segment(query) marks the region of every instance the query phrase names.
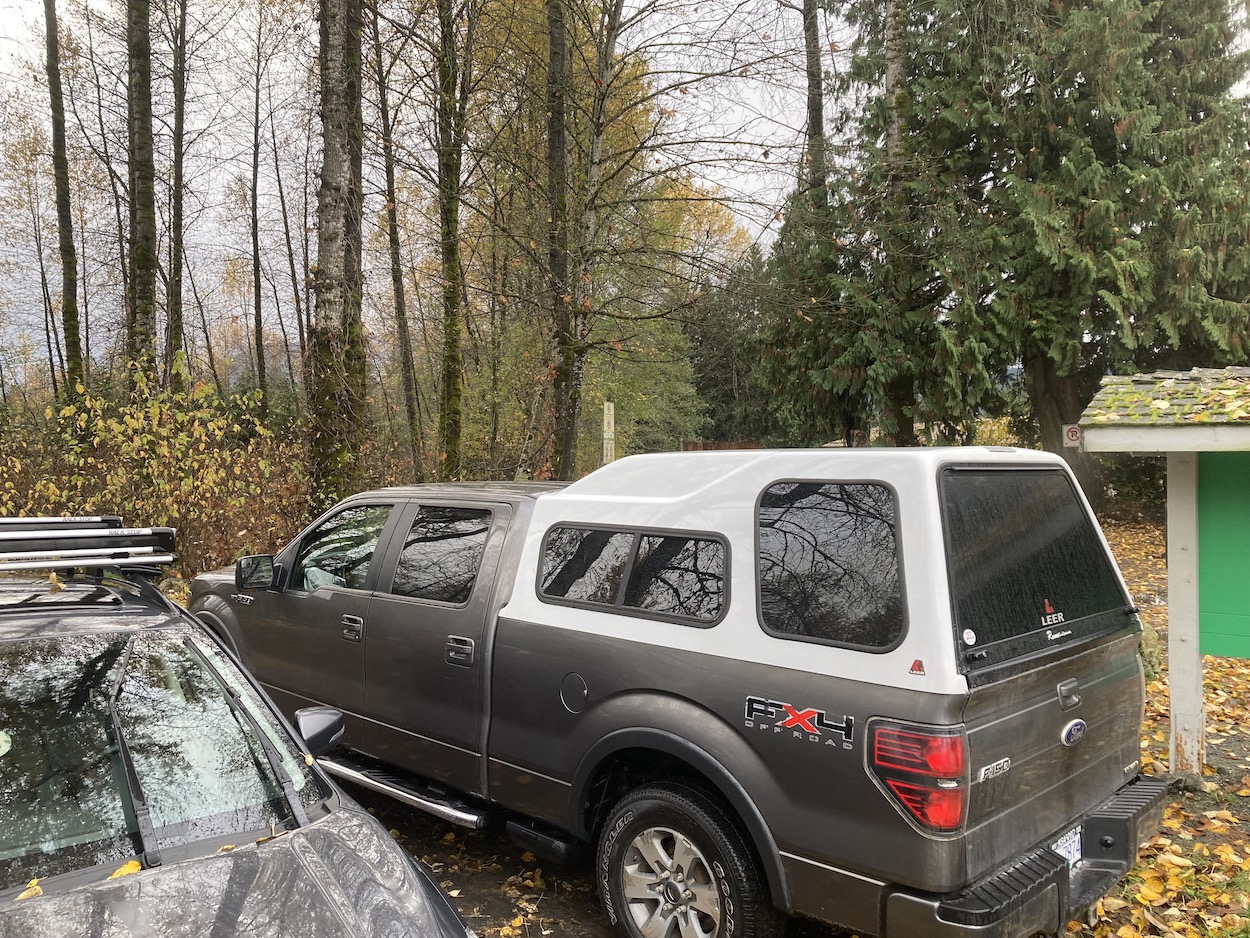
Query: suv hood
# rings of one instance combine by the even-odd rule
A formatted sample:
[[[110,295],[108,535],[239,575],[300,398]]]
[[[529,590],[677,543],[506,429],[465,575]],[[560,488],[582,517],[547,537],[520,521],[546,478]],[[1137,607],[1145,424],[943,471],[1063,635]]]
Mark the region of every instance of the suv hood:
[[[267,841],[60,892],[52,885],[43,896],[4,903],[0,910],[0,936],[228,936],[326,936],[369,935],[423,938],[464,938],[468,933],[450,904],[423,871],[372,820],[342,809],[307,827]]]

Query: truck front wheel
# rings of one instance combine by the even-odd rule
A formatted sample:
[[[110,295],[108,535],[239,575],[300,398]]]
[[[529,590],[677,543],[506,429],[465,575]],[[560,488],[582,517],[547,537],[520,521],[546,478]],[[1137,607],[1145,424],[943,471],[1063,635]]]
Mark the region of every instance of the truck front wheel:
[[[783,918],[771,905],[767,888],[752,851],[734,819],[717,803],[692,787],[676,784],[652,784],[629,793],[615,806],[601,831],[596,854],[596,874],[601,898],[617,934],[625,938],[774,938],[782,933]]]

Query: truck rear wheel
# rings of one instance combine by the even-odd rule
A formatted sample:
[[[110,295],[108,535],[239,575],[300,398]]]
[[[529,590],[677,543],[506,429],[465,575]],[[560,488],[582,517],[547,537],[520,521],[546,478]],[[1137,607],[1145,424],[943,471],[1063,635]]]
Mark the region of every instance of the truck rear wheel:
[[[783,918],[771,905],[766,884],[745,835],[724,808],[692,787],[676,784],[654,784],[629,793],[613,809],[600,834],[596,855],[596,876],[602,901],[617,934],[625,938],[775,938],[782,933]]]

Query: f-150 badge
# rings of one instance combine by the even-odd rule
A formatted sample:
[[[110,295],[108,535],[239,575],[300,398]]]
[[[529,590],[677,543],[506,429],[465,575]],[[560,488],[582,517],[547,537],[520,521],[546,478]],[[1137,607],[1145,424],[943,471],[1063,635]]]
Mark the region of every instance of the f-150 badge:
[[[794,706],[790,703],[749,695],[745,700],[745,728],[770,731],[777,735],[789,730],[794,738],[827,745],[838,745],[839,740],[844,748],[852,748],[853,740],[854,718],[846,714],[837,719],[831,719],[823,709]],[[833,738],[840,735],[840,740]]]

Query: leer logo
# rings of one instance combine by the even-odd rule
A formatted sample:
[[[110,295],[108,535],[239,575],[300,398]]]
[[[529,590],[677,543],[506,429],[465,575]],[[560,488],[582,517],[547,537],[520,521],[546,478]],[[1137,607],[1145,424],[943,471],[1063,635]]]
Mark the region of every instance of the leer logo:
[[[1061,612],[1056,612],[1048,598],[1044,600],[1044,613],[1041,617],[1041,625],[1044,627],[1064,622],[1064,614]]]
[[[790,728],[793,737],[828,745],[837,745],[837,741],[824,735],[826,731],[841,735],[844,748],[851,748],[853,740],[854,718],[845,714],[838,720],[831,720],[825,711],[817,708],[799,708],[788,703],[756,696],[748,696],[745,700],[745,726],[750,729],[771,730],[776,734]]]

